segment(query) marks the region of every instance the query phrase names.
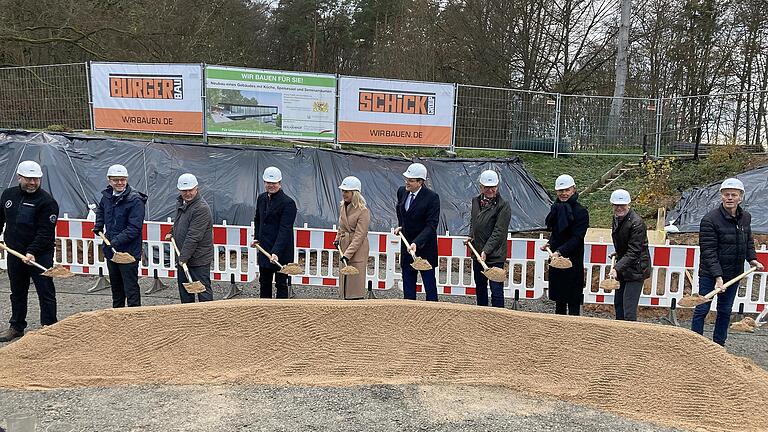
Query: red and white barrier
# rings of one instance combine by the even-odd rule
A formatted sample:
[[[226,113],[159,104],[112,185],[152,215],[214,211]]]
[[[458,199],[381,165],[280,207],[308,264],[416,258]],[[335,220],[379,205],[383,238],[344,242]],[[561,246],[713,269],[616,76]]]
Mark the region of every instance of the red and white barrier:
[[[699,249],[695,246],[660,245],[651,247],[652,275],[641,296],[640,306],[670,307],[683,296],[684,288],[697,292],[698,281]],[[257,250],[250,247],[254,226],[235,226],[224,223],[213,228],[215,253],[211,276],[214,281],[253,282],[258,278]],[[339,255],[333,244],[337,229],[318,229],[305,227],[295,228],[295,261],[303,264],[304,272],[292,278],[292,284],[338,287]],[[535,299],[542,297],[548,285],[545,275],[547,253],[538,249],[546,243],[544,239],[508,238],[508,276],[503,294],[508,298]],[[101,246],[102,241],[92,234],[94,222],[69,218],[65,215],[56,225],[57,249],[55,260],[77,274],[94,275],[107,273]],[[476,295],[470,250],[464,244],[465,236],[438,236],[438,251],[439,263],[436,273],[438,292],[444,295]],[[366,274],[374,290],[389,290],[401,283],[402,277],[399,267],[400,239],[392,233],[369,232],[369,263]],[[170,219],[166,222],[145,222],[142,232],[144,256],[139,266],[139,275],[147,277],[175,278],[177,257],[164,237],[172,229]],[[604,279],[609,269],[613,246],[609,243],[586,243],[584,262],[587,284],[584,289],[584,303],[613,304],[613,293],[599,289],[599,281]],[[748,313],[762,313],[768,304],[766,272],[749,275],[737,294],[733,310]],[[763,247],[758,253],[758,259],[768,268],[768,251]],[[7,269],[6,255],[0,251],[0,268]],[[423,285],[417,284],[417,292],[423,292]]]

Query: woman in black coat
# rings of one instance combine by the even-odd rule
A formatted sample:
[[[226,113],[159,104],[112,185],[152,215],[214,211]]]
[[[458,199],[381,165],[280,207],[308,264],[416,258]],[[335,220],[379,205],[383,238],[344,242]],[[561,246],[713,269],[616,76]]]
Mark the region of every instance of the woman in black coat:
[[[548,246],[552,251],[554,256],[562,256],[570,259],[573,264],[572,268],[564,269],[549,267],[549,298],[556,302],[556,314],[579,315],[583,296],[584,280],[584,240],[589,224],[589,213],[578,201],[578,196],[573,178],[568,175],[562,175],[557,178],[555,185],[557,199],[552,205],[549,213],[546,218],[547,231],[551,231],[549,243],[541,248],[545,251]]]

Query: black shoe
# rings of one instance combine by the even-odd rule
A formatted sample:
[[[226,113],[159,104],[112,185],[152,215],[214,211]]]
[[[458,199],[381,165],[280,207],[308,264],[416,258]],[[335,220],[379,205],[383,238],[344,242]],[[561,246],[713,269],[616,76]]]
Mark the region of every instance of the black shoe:
[[[9,342],[24,335],[24,331],[19,331],[11,327],[9,327],[9,328],[2,332],[0,332],[0,342]]]

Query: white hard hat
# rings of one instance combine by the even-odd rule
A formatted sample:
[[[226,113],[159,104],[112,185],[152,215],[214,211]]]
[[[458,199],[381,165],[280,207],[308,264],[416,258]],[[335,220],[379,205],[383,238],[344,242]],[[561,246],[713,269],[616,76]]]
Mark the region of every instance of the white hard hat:
[[[190,190],[198,186],[198,182],[196,178],[192,173],[186,173],[179,176],[177,183],[177,189],[183,191]]]
[[[560,190],[567,189],[573,186],[575,186],[575,182],[572,176],[565,174],[558,176],[555,182],[555,190]]]
[[[115,164],[115,165],[110,166],[107,173],[107,177],[128,177],[128,172],[125,166],[119,164]]]
[[[486,170],[481,173],[479,179],[480,184],[484,186],[489,187],[498,186],[499,182],[499,176],[495,171],[491,170]]]
[[[623,189],[617,189],[611,193],[610,199],[610,203],[616,205],[627,205],[631,203],[631,198],[629,192]]]
[[[412,163],[408,168],[403,174],[404,177],[409,178],[414,178],[419,179],[426,180],[427,174],[427,169],[423,164],[419,163]]]
[[[345,191],[351,191],[355,190],[357,191],[361,191],[361,184],[360,180],[356,177],[352,176],[347,176],[349,177],[344,178],[341,184],[338,188]]]
[[[17,170],[17,174],[24,177],[33,178],[41,178],[43,175],[42,170],[40,166],[37,162],[31,161],[22,161],[18,166]]]
[[[744,187],[743,182],[736,178],[729,178],[725,180],[724,180],[720,187],[720,191],[721,191],[725,189],[735,189],[739,190],[743,192],[744,191]]]
[[[280,182],[282,179],[282,173],[277,167],[271,166],[265,169],[262,177],[265,182],[274,183]]]

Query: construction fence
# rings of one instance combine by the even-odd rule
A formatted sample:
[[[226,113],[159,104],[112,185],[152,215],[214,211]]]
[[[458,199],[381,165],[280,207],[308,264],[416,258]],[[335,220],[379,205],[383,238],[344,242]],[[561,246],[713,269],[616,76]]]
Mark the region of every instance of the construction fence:
[[[641,98],[570,95],[458,84],[454,85],[452,126],[449,149],[480,149],[545,153],[553,156],[575,154],[618,155],[647,155],[656,156],[705,154],[714,146],[731,144],[740,146],[750,152],[768,152],[768,91],[677,97]],[[90,67],[88,63],[0,68],[0,129],[94,129],[92,92],[90,86]],[[278,124],[282,119],[272,112],[258,115],[260,119],[272,117]],[[335,121],[331,118],[338,134],[339,116],[337,111]],[[237,132],[228,132],[227,136],[238,136]],[[328,104],[319,104],[320,108],[328,109]],[[337,135],[333,140],[337,143],[342,142]],[[211,118],[210,103],[206,110]],[[394,83],[408,83],[390,79]],[[200,98],[205,99],[206,88]],[[208,140],[204,130],[201,135]],[[385,143],[397,144],[396,140]]]

